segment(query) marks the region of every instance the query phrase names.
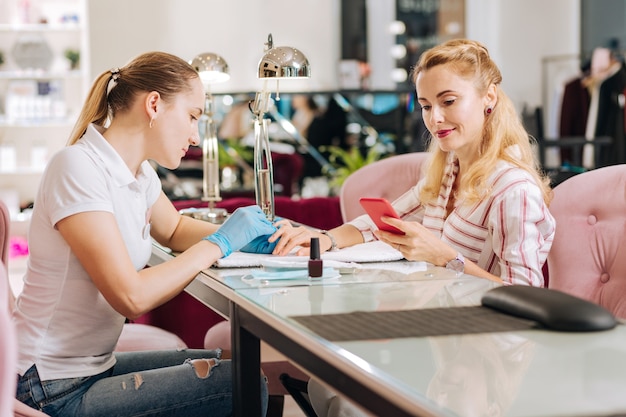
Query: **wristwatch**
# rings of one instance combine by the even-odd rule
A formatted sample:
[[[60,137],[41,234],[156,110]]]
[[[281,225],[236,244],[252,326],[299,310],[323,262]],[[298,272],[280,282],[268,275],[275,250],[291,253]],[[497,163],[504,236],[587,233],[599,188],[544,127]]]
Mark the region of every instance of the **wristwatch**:
[[[458,275],[464,273],[465,261],[464,257],[463,256],[460,252],[457,252],[456,257],[446,263],[445,268],[448,269],[455,271]]]
[[[324,235],[325,235],[329,238],[331,242],[331,247],[327,250],[329,251],[333,251],[337,249],[337,243],[333,235],[331,234],[326,230],[320,230],[319,232]]]

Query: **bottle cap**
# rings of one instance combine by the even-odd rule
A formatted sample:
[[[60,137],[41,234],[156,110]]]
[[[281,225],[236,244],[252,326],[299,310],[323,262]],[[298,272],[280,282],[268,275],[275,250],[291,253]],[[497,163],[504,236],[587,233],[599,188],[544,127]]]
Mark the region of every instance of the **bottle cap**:
[[[320,257],[319,238],[315,237],[312,237],[310,241],[310,259],[315,260],[320,259]]]

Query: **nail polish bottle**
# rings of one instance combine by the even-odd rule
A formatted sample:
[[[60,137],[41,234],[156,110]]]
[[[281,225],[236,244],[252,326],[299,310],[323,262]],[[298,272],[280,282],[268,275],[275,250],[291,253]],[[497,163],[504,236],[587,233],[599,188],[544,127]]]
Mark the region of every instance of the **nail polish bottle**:
[[[318,278],[322,276],[323,272],[323,262],[320,255],[319,242],[319,238],[313,237],[310,241],[310,258],[308,262],[308,273],[310,278]]]

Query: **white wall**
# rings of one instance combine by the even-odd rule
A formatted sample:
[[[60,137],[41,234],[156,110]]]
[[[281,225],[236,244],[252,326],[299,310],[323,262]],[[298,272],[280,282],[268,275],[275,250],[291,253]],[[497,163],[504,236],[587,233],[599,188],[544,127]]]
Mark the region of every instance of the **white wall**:
[[[91,70],[94,78],[99,73],[112,67],[121,66],[134,56],[149,50],[162,50],[190,60],[197,54],[204,52],[213,52],[222,55],[229,65],[232,79],[223,84],[215,85],[212,91],[219,92],[257,91],[261,84],[256,78],[257,65],[264,52],[264,47],[268,34],[272,33],[275,46],[291,46],[300,49],[309,59],[312,69],[312,78],[306,81],[292,80],[280,83],[280,91],[337,89],[336,69],[340,54],[340,12],[338,0],[300,0],[296,1],[274,0],[119,0],[93,1],[89,2],[89,15],[91,31]]]
[[[231,81],[214,87],[215,92],[255,91],[261,86],[256,78],[256,66],[263,53],[263,49],[268,33],[272,32],[276,46],[287,45],[300,49],[310,59],[313,75],[308,81],[290,81],[281,83],[281,91],[304,89],[325,90],[337,88],[337,66],[340,55],[340,0],[131,0],[94,1],[89,3],[91,69],[93,75],[124,63],[141,52],[158,49],[174,53],[188,60],[199,52],[215,52],[221,54],[231,66]],[[542,104],[542,58],[546,56],[579,53],[580,25],[580,0],[466,0],[467,36],[485,43],[503,72],[503,87],[520,110],[524,103],[533,107]],[[389,21],[389,6],[396,0],[376,0],[378,12],[368,18],[368,25],[382,36]],[[382,63],[379,73],[386,72],[389,64],[387,51],[370,51],[373,66]],[[383,39],[379,43],[382,49],[388,42]]]
[[[371,72],[369,82],[372,89],[389,90],[394,89],[396,85],[391,77],[391,73],[395,66],[395,61],[390,52],[391,47],[395,44],[395,36],[389,32],[389,23],[395,20],[396,13],[395,8],[395,1],[366,0],[367,10],[367,23],[368,31],[367,35],[368,55],[368,59],[371,64]]]
[[[466,0],[467,36],[485,43],[503,74],[503,87],[519,108],[525,103],[532,107],[542,104],[542,60],[547,57],[558,55],[578,55],[580,51],[580,0]]]

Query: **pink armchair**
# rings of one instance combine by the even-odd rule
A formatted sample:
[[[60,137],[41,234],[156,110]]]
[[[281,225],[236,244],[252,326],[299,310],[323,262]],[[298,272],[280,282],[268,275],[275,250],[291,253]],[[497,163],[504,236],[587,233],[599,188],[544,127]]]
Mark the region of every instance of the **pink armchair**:
[[[340,205],[343,221],[347,222],[365,213],[359,202],[360,197],[383,197],[390,201],[394,200],[417,183],[422,174],[423,164],[429,155],[426,151],[395,155],[375,162],[365,166],[354,172],[345,180],[340,191]]]
[[[16,388],[16,383],[17,341],[11,315],[14,299],[9,283],[7,266],[9,250],[10,226],[10,216],[6,206],[0,199],[0,336],[0,381],[0,416],[31,417],[45,417],[45,414],[33,409],[19,401],[15,398]]]
[[[547,260],[549,276],[549,287],[569,293],[594,302],[606,308],[619,317],[626,317],[626,165],[615,165],[597,169],[574,176],[555,187],[553,200],[550,209],[556,220],[556,233],[551,251]]]
[[[0,416],[10,416],[13,412],[13,405],[15,394],[16,385],[15,374],[15,364],[17,356],[17,344],[15,336],[15,332],[10,314],[9,303],[9,293],[7,273],[3,262],[0,259],[0,334],[2,334],[0,342]]]
[[[17,356],[17,344],[15,336],[15,332],[11,318],[10,309],[10,289],[8,283],[8,274],[5,266],[7,260],[9,232],[8,234],[9,220],[8,211],[3,203],[0,201],[0,333],[2,336],[0,340],[0,416],[8,416],[12,414],[12,406],[15,395],[15,373],[14,368]]]

